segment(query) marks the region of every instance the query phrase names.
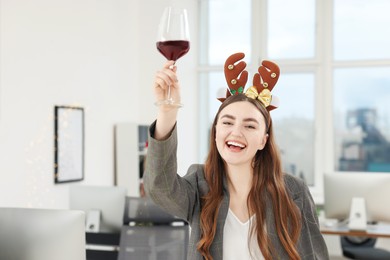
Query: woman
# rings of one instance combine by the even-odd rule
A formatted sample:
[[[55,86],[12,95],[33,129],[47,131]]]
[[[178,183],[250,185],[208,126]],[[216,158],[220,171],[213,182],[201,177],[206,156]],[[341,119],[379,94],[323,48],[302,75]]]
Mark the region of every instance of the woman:
[[[269,111],[277,106],[272,100],[271,91],[279,76],[279,70],[276,64],[265,61],[254,78],[254,86],[244,93],[244,88],[247,78],[247,73],[244,69],[246,65],[243,61],[235,63],[245,56],[241,53],[229,56],[225,64],[225,74],[229,87],[227,94],[215,117],[211,130],[209,155],[204,165],[192,165],[184,178],[177,175],[177,164],[176,160],[177,138],[176,121],[178,108],[168,106],[160,106],[157,119],[150,127],[149,145],[144,178],[145,187],[148,194],[156,203],[172,214],[188,221],[191,226],[191,235],[188,250],[188,259],[328,259],[327,249],[320,231],[313,201],[306,185],[300,180],[290,175],[282,173],[280,158],[273,136],[272,122]],[[174,62],[168,61],[156,75],[154,87],[157,100],[162,100],[169,85],[174,99],[180,101],[180,87],[176,75],[176,68],[170,69]]]

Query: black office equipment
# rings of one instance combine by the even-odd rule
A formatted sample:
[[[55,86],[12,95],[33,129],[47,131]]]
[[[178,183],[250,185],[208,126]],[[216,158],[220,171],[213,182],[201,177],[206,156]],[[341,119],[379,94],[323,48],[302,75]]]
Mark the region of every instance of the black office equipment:
[[[189,227],[186,222],[178,218],[167,213],[155,204],[149,199],[145,198],[127,197],[126,200],[125,214],[124,218],[125,222],[121,230],[120,247],[118,260],[135,259],[162,260],[186,260],[189,233]]]
[[[120,239],[120,233],[98,233],[86,232],[86,260],[117,260],[118,256]]]
[[[390,252],[386,250],[374,247],[377,239],[375,238],[369,238],[353,237],[341,236],[341,244],[343,255],[344,256],[351,259],[359,259],[382,260],[386,260],[390,259]]]
[[[124,224],[129,224],[133,222],[144,223],[153,223],[154,225],[165,224],[170,224],[174,222],[179,222],[183,223],[183,220],[172,215],[166,212],[152,201],[152,200],[148,198],[132,197],[127,196],[126,199],[124,215]]]

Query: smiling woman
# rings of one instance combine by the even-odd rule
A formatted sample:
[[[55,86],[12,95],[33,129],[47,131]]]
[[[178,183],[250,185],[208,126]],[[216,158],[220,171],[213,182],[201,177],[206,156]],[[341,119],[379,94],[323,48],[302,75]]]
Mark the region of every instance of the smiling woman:
[[[204,165],[192,165],[184,177],[177,173],[177,119],[178,107],[160,106],[156,121],[150,126],[148,151],[144,176],[144,184],[148,196],[168,212],[187,221],[192,226],[187,259],[267,259],[275,258],[286,259],[328,259],[327,248],[320,232],[314,204],[308,188],[302,180],[282,172],[280,156],[274,138],[273,127],[270,111],[278,107],[277,99],[271,93],[279,77],[279,68],[274,62],[264,61],[253,78],[253,86],[244,91],[248,75],[245,62],[239,61],[246,56],[242,53],[232,54],[226,61],[224,68],[228,89],[224,98],[218,98],[222,102],[215,116],[211,129],[209,153]],[[172,85],[171,91],[180,101],[180,84],[176,76],[176,69],[169,69],[173,61],[168,61],[156,75],[153,88],[157,99],[164,94],[168,85]]]

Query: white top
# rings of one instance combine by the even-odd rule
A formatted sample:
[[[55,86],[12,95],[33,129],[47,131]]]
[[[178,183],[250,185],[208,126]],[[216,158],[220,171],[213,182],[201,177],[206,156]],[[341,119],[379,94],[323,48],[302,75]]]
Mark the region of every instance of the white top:
[[[229,208],[227,216],[225,223],[223,237],[223,260],[235,260],[239,259],[244,260],[260,260],[264,258],[258,245],[256,237],[250,237],[250,243],[248,243],[249,237],[250,225],[255,220],[253,215],[247,222],[243,223],[239,220]],[[250,245],[250,248],[247,246]]]

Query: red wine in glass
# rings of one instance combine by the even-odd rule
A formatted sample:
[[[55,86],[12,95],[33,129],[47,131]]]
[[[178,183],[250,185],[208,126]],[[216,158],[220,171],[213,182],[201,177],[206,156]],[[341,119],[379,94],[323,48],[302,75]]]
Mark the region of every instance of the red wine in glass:
[[[189,51],[190,45],[189,41],[185,40],[170,40],[168,41],[158,41],[156,44],[157,48],[161,54],[167,58],[168,60],[172,60],[176,61],[177,60],[184,55]]]
[[[160,21],[158,31],[156,46],[159,52],[168,60],[173,60],[176,64],[176,61],[188,52],[190,48],[190,42],[188,22],[187,13],[186,9],[182,8],[178,8],[170,6],[165,8]],[[178,101],[174,100],[171,96],[171,88],[168,84],[168,87],[165,100],[160,100],[156,102],[156,105],[169,105],[179,107],[183,105]]]

